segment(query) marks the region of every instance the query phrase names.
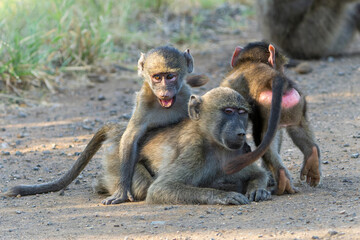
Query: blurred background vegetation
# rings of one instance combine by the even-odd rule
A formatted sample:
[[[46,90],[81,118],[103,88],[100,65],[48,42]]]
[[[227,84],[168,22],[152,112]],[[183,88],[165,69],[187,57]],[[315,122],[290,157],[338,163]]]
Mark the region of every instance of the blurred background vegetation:
[[[243,25],[243,18],[254,15],[250,0],[235,0],[231,1],[219,0],[84,0],[0,0],[0,92],[10,92],[21,95],[23,90],[33,88],[44,89],[56,92],[57,78],[61,72],[74,70],[91,72],[94,66],[105,65],[110,63],[125,64],[136,63],[140,51],[146,51],[150,48],[169,43],[179,47],[183,45],[190,46],[195,46],[205,39],[216,41],[216,36],[218,29],[225,25],[235,31]]]

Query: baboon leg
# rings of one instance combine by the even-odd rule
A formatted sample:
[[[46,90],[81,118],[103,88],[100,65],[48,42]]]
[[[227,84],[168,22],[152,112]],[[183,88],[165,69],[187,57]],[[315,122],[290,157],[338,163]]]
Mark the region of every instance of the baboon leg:
[[[149,186],[151,185],[154,180],[153,178],[143,164],[139,163],[137,165],[136,163],[134,175],[132,181],[132,186],[131,190],[134,196],[135,200],[141,200],[139,201],[145,200]]]
[[[134,196],[134,199],[140,201],[145,200],[147,194],[147,190],[154,180],[153,178],[143,164],[137,163],[135,167],[134,175],[132,181],[132,185],[131,189]],[[102,173],[98,178],[93,186],[94,192],[100,194],[104,194],[108,195],[115,190],[113,186],[112,181],[118,181],[119,178],[111,175]]]
[[[276,189],[274,192],[279,195],[286,193],[292,194],[297,192],[296,188],[293,185],[291,175],[283,163],[279,152],[281,144],[279,141],[281,141],[282,135],[281,131],[279,130],[274,140],[271,144],[269,150],[264,154],[263,159],[263,163],[264,167],[270,171],[275,179],[276,183]]]
[[[302,152],[304,156],[304,160],[302,165],[301,172],[300,176],[301,180],[304,180],[306,175],[306,180],[308,184],[312,186],[316,186],[320,183],[321,177],[320,153],[319,148],[315,142],[313,134],[310,128],[309,123],[304,117],[299,126],[293,126],[287,127],[287,131],[294,143]]]

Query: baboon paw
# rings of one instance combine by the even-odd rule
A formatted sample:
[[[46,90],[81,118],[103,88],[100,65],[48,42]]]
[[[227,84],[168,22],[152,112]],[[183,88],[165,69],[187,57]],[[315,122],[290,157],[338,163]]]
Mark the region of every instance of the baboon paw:
[[[316,147],[314,146],[312,150],[312,153],[306,161],[305,161],[300,174],[300,179],[304,181],[306,176],[306,181],[310,186],[314,187],[318,185],[320,183],[321,177],[318,151]]]
[[[246,193],[247,198],[251,201],[255,201],[256,202],[270,200],[271,198],[271,192],[266,190],[267,189],[256,189]]]
[[[122,191],[116,191],[112,196],[108,197],[102,201],[102,204],[105,205],[118,204],[130,201],[134,201],[134,199],[132,195],[129,191],[126,193]]]
[[[298,192],[298,191],[292,184],[290,177],[288,177],[285,171],[285,169],[280,169],[278,172],[278,180],[276,193],[277,195],[281,195],[286,193],[291,194]]]
[[[229,205],[238,205],[249,204],[250,202],[248,198],[244,195],[240,193],[234,192],[227,192],[225,196],[222,198],[220,198],[218,204]]]

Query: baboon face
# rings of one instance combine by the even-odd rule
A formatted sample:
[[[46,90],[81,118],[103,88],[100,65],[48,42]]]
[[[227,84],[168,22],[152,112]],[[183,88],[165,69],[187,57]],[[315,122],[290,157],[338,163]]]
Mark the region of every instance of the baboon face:
[[[222,109],[218,109],[219,111],[219,117],[222,124],[218,126],[218,130],[214,129],[214,136],[218,137],[224,147],[235,150],[241,148],[246,140],[246,132],[248,117],[248,112],[241,106],[235,107],[231,105]]]
[[[249,106],[243,97],[237,92],[229,88],[220,87],[212,90],[207,93],[202,97],[191,96],[189,107],[189,114],[192,119],[199,121],[200,130],[213,141],[229,150],[235,150],[242,147],[246,139],[246,131],[247,127]]]
[[[183,83],[183,80],[187,73],[191,73],[193,69],[193,60],[188,49],[183,53],[174,48],[169,46],[160,47],[148,52],[146,55],[142,54],[138,62],[138,72],[149,84],[160,105],[164,108],[169,108],[173,106],[175,102],[177,94],[181,88]]]

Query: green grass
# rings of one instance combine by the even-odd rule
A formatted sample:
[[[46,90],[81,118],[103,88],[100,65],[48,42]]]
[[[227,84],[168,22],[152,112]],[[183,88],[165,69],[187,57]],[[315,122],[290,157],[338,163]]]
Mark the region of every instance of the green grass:
[[[32,86],[39,87],[46,86],[51,89],[50,79],[65,68],[71,66],[89,66],[107,59],[114,61],[126,60],[129,49],[151,47],[159,42],[157,30],[147,31],[140,28],[138,19],[150,16],[152,20],[162,16],[164,11],[185,12],[194,7],[213,8],[225,2],[224,0],[124,0],[0,0],[0,83],[1,91],[14,91],[18,93],[17,89],[27,89]],[[170,40],[176,43],[199,41],[199,36],[196,31],[187,32],[185,31],[174,35]]]

